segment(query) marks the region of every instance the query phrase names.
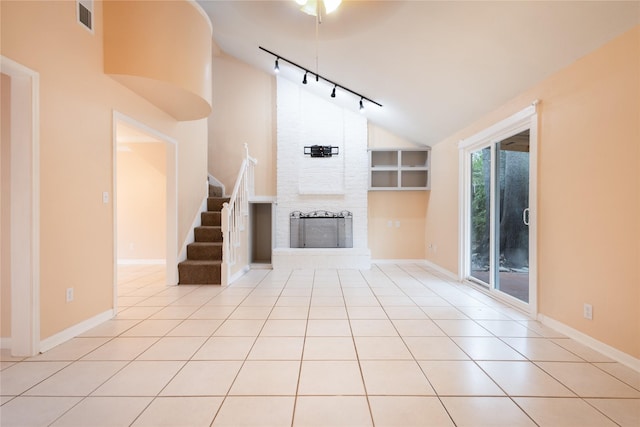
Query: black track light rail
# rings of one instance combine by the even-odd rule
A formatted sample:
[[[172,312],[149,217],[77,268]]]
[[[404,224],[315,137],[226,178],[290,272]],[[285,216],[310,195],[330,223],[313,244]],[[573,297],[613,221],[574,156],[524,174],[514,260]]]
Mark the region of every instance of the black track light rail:
[[[317,82],[320,78],[321,79],[334,86],[334,89],[332,93],[332,97],[334,97],[336,87],[341,89],[354,95],[360,98],[361,102],[365,100],[382,108],[381,104],[363,95],[348,88],[306,68],[288,59],[261,46],[259,46],[259,50],[260,49],[270,54],[276,58],[276,61],[281,60],[294,66],[300,69],[306,73],[308,73],[315,77]]]

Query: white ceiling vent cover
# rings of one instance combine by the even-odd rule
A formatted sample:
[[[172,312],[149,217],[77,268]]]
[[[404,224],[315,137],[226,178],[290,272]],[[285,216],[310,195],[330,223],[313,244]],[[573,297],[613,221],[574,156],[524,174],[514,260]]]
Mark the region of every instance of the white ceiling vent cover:
[[[92,33],[94,32],[93,25],[93,10],[94,0],[76,0],[77,6],[77,18],[78,22]]]

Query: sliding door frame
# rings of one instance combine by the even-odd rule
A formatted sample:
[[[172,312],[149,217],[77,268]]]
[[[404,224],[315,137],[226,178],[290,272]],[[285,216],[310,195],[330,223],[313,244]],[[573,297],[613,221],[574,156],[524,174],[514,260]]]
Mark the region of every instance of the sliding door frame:
[[[458,277],[460,281],[470,284],[483,291],[535,317],[538,311],[537,302],[537,176],[538,124],[537,109],[538,101],[534,101],[530,106],[468,138],[459,142],[459,242]],[[486,147],[491,147],[492,157],[492,169],[495,168],[495,148],[496,143],[528,129],[530,130],[529,199],[529,302],[527,303],[494,288],[495,279],[489,279],[493,283],[487,288],[469,279],[471,266],[470,247],[471,225],[470,217],[471,205],[470,189],[471,175],[471,153]],[[493,226],[495,222],[495,204],[492,199],[491,206],[491,234],[495,237]],[[491,243],[491,256],[495,256],[495,245],[493,237]],[[495,172],[491,174],[492,188],[495,186],[494,179]],[[495,272],[491,271],[492,278]]]

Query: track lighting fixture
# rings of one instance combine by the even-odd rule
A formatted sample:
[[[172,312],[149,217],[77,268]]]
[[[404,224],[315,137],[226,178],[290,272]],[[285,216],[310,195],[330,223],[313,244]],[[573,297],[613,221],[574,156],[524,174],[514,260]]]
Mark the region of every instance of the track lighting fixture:
[[[317,82],[321,79],[334,86],[331,92],[331,98],[336,98],[336,89],[339,88],[360,98],[359,103],[359,111],[364,114],[364,102],[365,100],[380,107],[383,105],[363,95],[337,83],[306,68],[267,49],[259,46],[260,49],[276,57],[274,70],[275,74],[279,72],[279,59],[303,71],[304,75],[302,82],[303,84],[307,84],[307,74],[310,73],[315,76]]]

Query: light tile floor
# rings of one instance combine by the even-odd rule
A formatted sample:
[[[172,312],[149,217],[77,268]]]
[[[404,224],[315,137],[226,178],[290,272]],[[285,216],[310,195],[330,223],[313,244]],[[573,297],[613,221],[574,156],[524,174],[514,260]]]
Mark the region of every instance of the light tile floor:
[[[253,270],[226,289],[214,286],[164,286],[164,270],[154,266],[130,266],[119,269],[119,311],[117,317],[43,354],[27,359],[15,359],[2,351],[0,381],[0,426],[189,426],[512,426],[640,426],[640,374],[467,287],[450,282],[418,264],[379,264],[368,270]]]

